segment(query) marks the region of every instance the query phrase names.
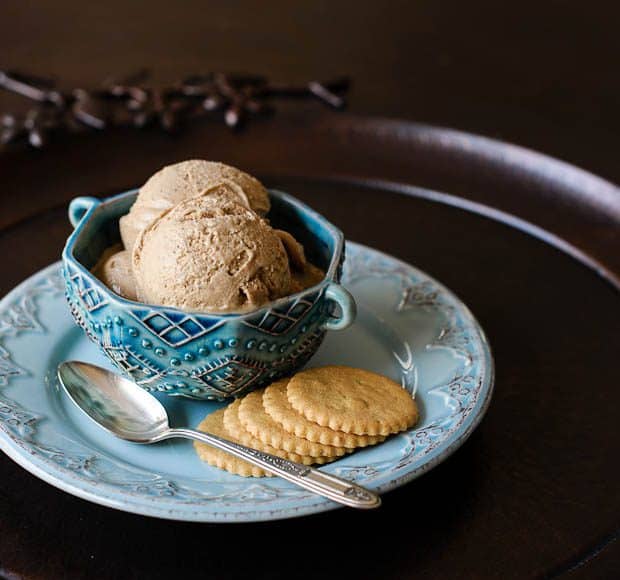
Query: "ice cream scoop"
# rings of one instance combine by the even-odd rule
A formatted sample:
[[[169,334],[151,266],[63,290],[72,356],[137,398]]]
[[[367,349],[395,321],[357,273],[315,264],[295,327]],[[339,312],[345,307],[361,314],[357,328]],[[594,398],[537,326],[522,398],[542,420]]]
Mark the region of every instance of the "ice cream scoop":
[[[287,254],[279,237],[267,222],[250,209],[232,201],[224,203],[207,195],[190,198],[178,204],[158,217],[141,232],[134,246],[132,260],[139,301],[173,307],[185,310],[211,312],[242,312],[254,309],[291,292],[291,276]]]
[[[99,261],[92,270],[94,275],[113,291],[117,294],[125,298],[132,300],[137,300],[135,279],[133,274],[131,253],[122,249],[121,244],[116,244],[105,251]]]
[[[275,230],[277,235],[279,236],[281,240],[289,258],[290,264],[293,269],[302,271],[305,267],[307,263],[303,246],[297,241],[293,235],[286,231],[282,230]]]
[[[298,242],[293,235],[286,231],[282,230],[276,230],[277,235],[279,236],[288,255],[292,278],[291,285],[291,292],[296,293],[317,284],[324,278],[325,274],[321,269],[312,264],[306,259],[303,245]]]
[[[221,163],[202,160],[190,160],[165,167],[156,173],[142,186],[136,201],[127,215],[122,217],[119,222],[121,237],[126,249],[131,251],[140,232],[164,211],[189,198],[204,194],[210,194],[216,197],[244,205],[263,216],[271,209],[267,191],[257,179],[238,169]]]
[[[319,284],[325,276],[325,272],[309,262],[307,262],[302,270],[293,270],[292,272],[291,293],[295,293]]]

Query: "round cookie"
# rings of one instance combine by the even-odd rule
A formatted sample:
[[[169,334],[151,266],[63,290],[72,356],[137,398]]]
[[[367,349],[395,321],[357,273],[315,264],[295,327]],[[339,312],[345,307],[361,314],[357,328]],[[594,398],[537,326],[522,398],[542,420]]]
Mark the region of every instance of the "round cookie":
[[[260,468],[214,447],[207,444],[195,441],[194,446],[200,459],[211,465],[227,471],[231,473],[245,477],[255,477],[272,476]],[[235,442],[243,444],[242,442],[226,429],[223,421],[225,409],[219,409],[206,417],[197,427],[197,429]]]
[[[263,397],[263,405],[266,412],[288,432],[311,441],[328,445],[350,448],[364,447],[376,444],[385,440],[385,436],[379,435],[359,435],[337,431],[308,420],[305,416],[297,412],[291,405],[287,396],[287,389],[289,378],[274,382],[266,388]]]
[[[261,441],[255,437],[245,429],[239,417],[239,410],[242,399],[238,399],[229,405],[225,410],[223,422],[226,430],[234,436],[243,445],[293,461],[306,465],[310,465],[314,463],[322,464],[338,457],[315,457],[308,455],[304,455],[277,448]]]
[[[247,431],[262,442],[273,447],[304,456],[321,457],[336,457],[344,455],[348,449],[340,447],[313,442],[296,436],[287,431],[266,412],[263,403],[263,390],[248,393],[240,402],[238,409],[238,414],[240,422]]]
[[[366,370],[342,366],[328,366],[304,370],[292,377],[287,387],[287,397],[293,408],[309,420],[332,429],[360,435],[387,435],[405,430],[416,423],[418,416],[417,407],[410,394],[397,383],[386,377]]]

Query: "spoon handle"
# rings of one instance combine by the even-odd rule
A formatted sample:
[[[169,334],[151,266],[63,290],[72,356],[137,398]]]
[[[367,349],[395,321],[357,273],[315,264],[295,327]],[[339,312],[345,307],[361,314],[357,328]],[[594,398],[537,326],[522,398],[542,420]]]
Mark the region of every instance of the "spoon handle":
[[[244,446],[210,434],[189,429],[180,428],[167,430],[161,439],[177,437],[193,439],[213,446],[231,454],[308,490],[350,507],[365,509],[376,508],[382,503],[378,495],[356,484],[313,468]]]

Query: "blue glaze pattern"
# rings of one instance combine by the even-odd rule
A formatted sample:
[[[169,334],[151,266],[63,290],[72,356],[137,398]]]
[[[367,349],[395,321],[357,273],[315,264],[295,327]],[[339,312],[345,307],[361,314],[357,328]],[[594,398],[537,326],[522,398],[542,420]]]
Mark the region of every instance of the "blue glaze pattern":
[[[66,296],[73,318],[91,340],[96,343],[115,366],[147,391],[160,391],[172,396],[219,400],[236,396],[293,372],[305,364],[318,349],[328,328],[345,328],[354,321],[355,305],[349,294],[339,284],[344,254],[342,233],[310,208],[284,193],[270,191],[273,207],[269,218],[273,221],[290,219],[297,235],[318,246],[317,253],[326,267],[326,277],[319,285],[273,303],[267,307],[244,315],[225,315],[189,313],[170,308],[142,304],[123,299],[115,294],[89,272],[103,249],[116,240],[109,232],[134,199],[136,192],[131,191],[100,202],[93,198],[78,198],[71,203],[69,214],[76,227],[63,252],[63,274],[66,286]],[[338,304],[342,311],[341,317],[333,317],[333,303]],[[184,377],[181,383],[175,377]]]

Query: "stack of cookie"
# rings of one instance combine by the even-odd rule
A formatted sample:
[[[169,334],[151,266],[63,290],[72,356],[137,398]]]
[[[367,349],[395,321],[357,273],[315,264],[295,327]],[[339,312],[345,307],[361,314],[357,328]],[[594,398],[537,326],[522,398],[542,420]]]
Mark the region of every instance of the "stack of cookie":
[[[278,381],[263,389],[255,391],[206,417],[198,429],[280,457],[308,465],[328,463],[358,448],[380,443],[388,436],[412,427],[418,419],[418,410],[410,394],[397,383],[383,376],[365,370],[341,366],[327,366],[303,371],[289,378]],[[200,458],[210,464],[238,475],[259,477],[269,475],[261,469],[206,444],[194,443]]]

